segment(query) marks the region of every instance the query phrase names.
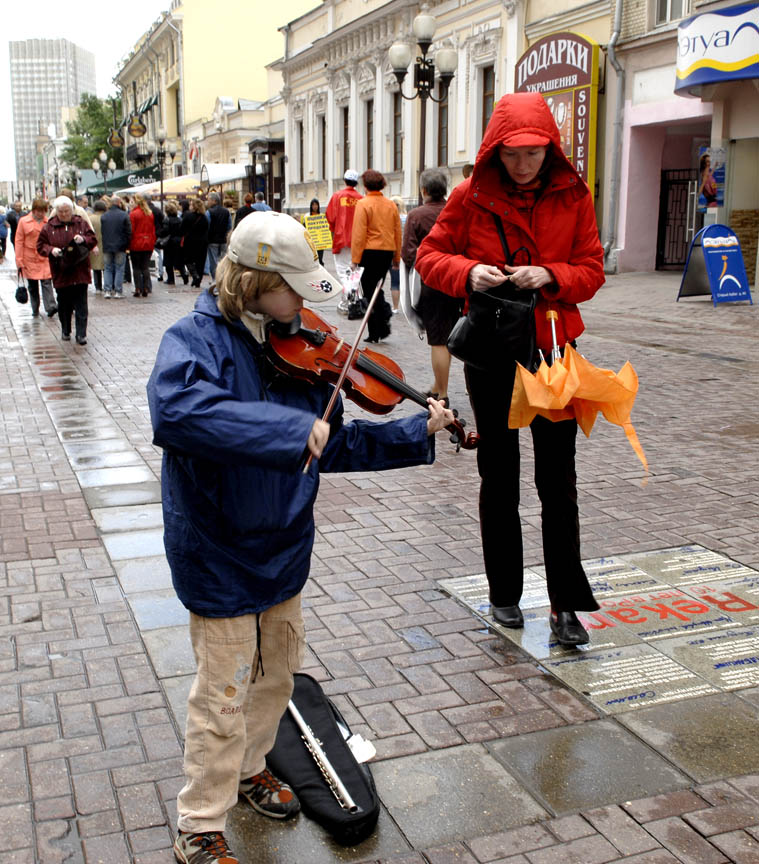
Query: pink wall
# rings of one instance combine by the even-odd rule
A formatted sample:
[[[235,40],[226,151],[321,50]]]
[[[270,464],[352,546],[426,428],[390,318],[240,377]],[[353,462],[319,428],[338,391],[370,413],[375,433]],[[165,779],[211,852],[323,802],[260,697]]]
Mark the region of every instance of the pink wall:
[[[662,157],[661,170],[685,169],[696,168],[693,153],[693,134],[670,134],[666,136]],[[708,138],[709,130],[706,126],[706,135]]]
[[[630,129],[627,187],[632,194],[628,194],[624,232],[623,250],[619,254],[618,263],[620,272],[631,271],[651,271],[655,269],[662,160],[666,131],[664,126],[637,126]]]

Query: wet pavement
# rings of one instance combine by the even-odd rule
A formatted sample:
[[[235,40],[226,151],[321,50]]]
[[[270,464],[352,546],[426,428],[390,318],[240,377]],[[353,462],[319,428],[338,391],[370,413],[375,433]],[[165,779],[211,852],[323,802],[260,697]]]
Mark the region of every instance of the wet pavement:
[[[522,447],[527,627],[522,634],[493,625],[483,593],[474,453],[455,453],[441,434],[436,465],[393,472],[323,476],[311,579],[303,593],[309,649],[305,669],[320,680],[351,726],[378,748],[373,772],[383,806],[377,832],[357,848],[342,849],[304,815],[282,825],[237,805],[227,831],[242,862],[392,862],[396,864],[604,862],[759,862],[759,582],[759,401],[756,306],[712,305],[707,297],[675,302],[679,280],[669,273],[615,276],[583,310],[588,328],[579,348],[595,364],[618,370],[629,358],[642,384],[632,416],[651,468],[648,481],[620,429],[599,420],[589,440],[577,439],[583,554],[602,605],[589,648],[571,652],[552,644],[546,621],[539,516],[528,445]],[[91,292],[87,347],[60,341],[57,319],[36,318],[15,303],[11,266],[0,270],[0,704],[0,862],[168,862],[181,774],[182,728],[194,665],[183,608],[174,597],[161,543],[160,452],[152,443],[145,386],[162,332],[195,303],[196,291],[156,284],[150,298],[107,301]],[[391,338],[378,348],[398,360],[411,384],[424,392],[430,381],[427,347],[396,317]],[[453,364],[451,402],[469,417],[460,365]],[[319,307],[349,340],[357,324]],[[395,415],[418,410],[404,402]],[[348,403],[348,416],[366,416]]]

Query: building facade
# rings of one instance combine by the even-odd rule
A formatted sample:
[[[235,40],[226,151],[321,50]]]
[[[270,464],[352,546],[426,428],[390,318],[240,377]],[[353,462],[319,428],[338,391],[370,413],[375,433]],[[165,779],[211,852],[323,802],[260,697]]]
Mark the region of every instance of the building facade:
[[[452,183],[460,181],[462,165],[473,162],[495,103],[503,93],[513,92],[517,60],[531,42],[555,30],[576,29],[604,43],[609,35],[609,0],[582,2],[539,0],[528,4],[520,0],[444,0],[425,4],[438,25],[429,52],[432,59],[439,48],[454,48],[457,58],[455,72],[447,92],[438,78],[427,105],[422,136],[420,100],[415,97],[413,68],[399,87],[387,53],[393,42],[404,41],[419,55],[411,25],[421,6],[404,0],[326,0],[320,6],[282,28],[285,39],[285,56],[272,66],[282,72],[284,85],[282,94],[287,106],[285,145],[287,171],[284,188],[287,208],[300,213],[314,196],[323,202],[341,185],[343,172],[350,167],[360,172],[371,167],[384,173],[391,192],[413,203],[417,198],[420,167],[439,166],[447,171]]]
[[[51,138],[65,137],[66,130],[61,128],[61,109],[68,106],[77,106],[84,93],[96,94],[95,56],[66,39],[31,39],[9,43],[11,85],[17,178],[21,184],[37,184],[40,176],[37,141],[41,127],[46,130],[52,125],[56,128]]]
[[[748,10],[749,26],[741,29],[750,42],[748,60],[759,55],[759,6],[702,0],[617,0],[621,5],[619,39],[616,49],[620,72],[610,66],[606,92],[609,96],[608,126],[618,125],[618,170],[607,186],[603,210],[608,269],[626,271],[684,268],[691,237],[702,225],[717,222],[732,226],[741,240],[749,283],[756,284],[759,214],[759,65],[747,66],[732,37],[731,22],[741,10]],[[723,80],[682,88],[678,86],[678,57],[688,55],[688,29],[702,21],[710,28],[704,42],[698,42],[698,56],[690,59],[690,67],[704,69],[707,43],[715,43],[725,51],[714,67],[739,70],[735,80],[723,73]],[[707,148],[722,153],[723,180],[719,202],[705,208],[703,195],[699,195],[702,157]],[[614,136],[607,137],[606,164],[613,167],[616,147]]]

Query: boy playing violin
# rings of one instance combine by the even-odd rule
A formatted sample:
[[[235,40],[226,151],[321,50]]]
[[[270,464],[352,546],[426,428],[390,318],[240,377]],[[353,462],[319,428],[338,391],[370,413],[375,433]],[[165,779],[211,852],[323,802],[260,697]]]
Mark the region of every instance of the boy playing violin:
[[[186,782],[178,797],[178,832],[173,851],[180,864],[237,863],[223,836],[227,812],[240,797],[265,816],[283,819],[298,813],[299,804],[291,788],[272,775],[265,763],[293,690],[293,674],[302,662],[304,635],[300,594],[308,575],[315,530],[313,512],[321,471],[366,471],[429,464],[434,460],[434,433],[454,421],[452,412],[430,398],[428,413],[382,423],[357,420],[345,424],[340,400],[328,422],[320,420],[331,393],[332,385],[308,383],[274,373],[265,355],[266,328],[272,322],[293,323],[305,301],[320,302],[339,296],[339,284],[320,264],[306,229],[288,215],[266,211],[241,220],[217,269],[217,298],[207,291],[198,298],[194,311],[173,325],[163,337],[147,389],[155,443],[163,448],[162,485],[165,548],[176,593],[190,612],[190,634],[198,670],[189,696],[184,763]],[[315,457],[305,475],[300,469],[307,452]]]

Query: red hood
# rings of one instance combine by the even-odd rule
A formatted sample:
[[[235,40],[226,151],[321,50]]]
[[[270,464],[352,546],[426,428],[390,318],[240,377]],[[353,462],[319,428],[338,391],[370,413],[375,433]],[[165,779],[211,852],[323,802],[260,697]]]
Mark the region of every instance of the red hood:
[[[538,93],[513,93],[504,95],[497,103],[487,127],[476,160],[471,181],[471,188],[475,189],[479,186],[489,189],[497,188],[500,184],[500,175],[493,165],[492,158],[498,147],[508,136],[518,132],[532,133],[550,138],[553,157],[550,170],[554,179],[568,179],[565,170],[569,171],[570,175],[579,176],[560,148],[560,134],[550,110],[543,97]]]

